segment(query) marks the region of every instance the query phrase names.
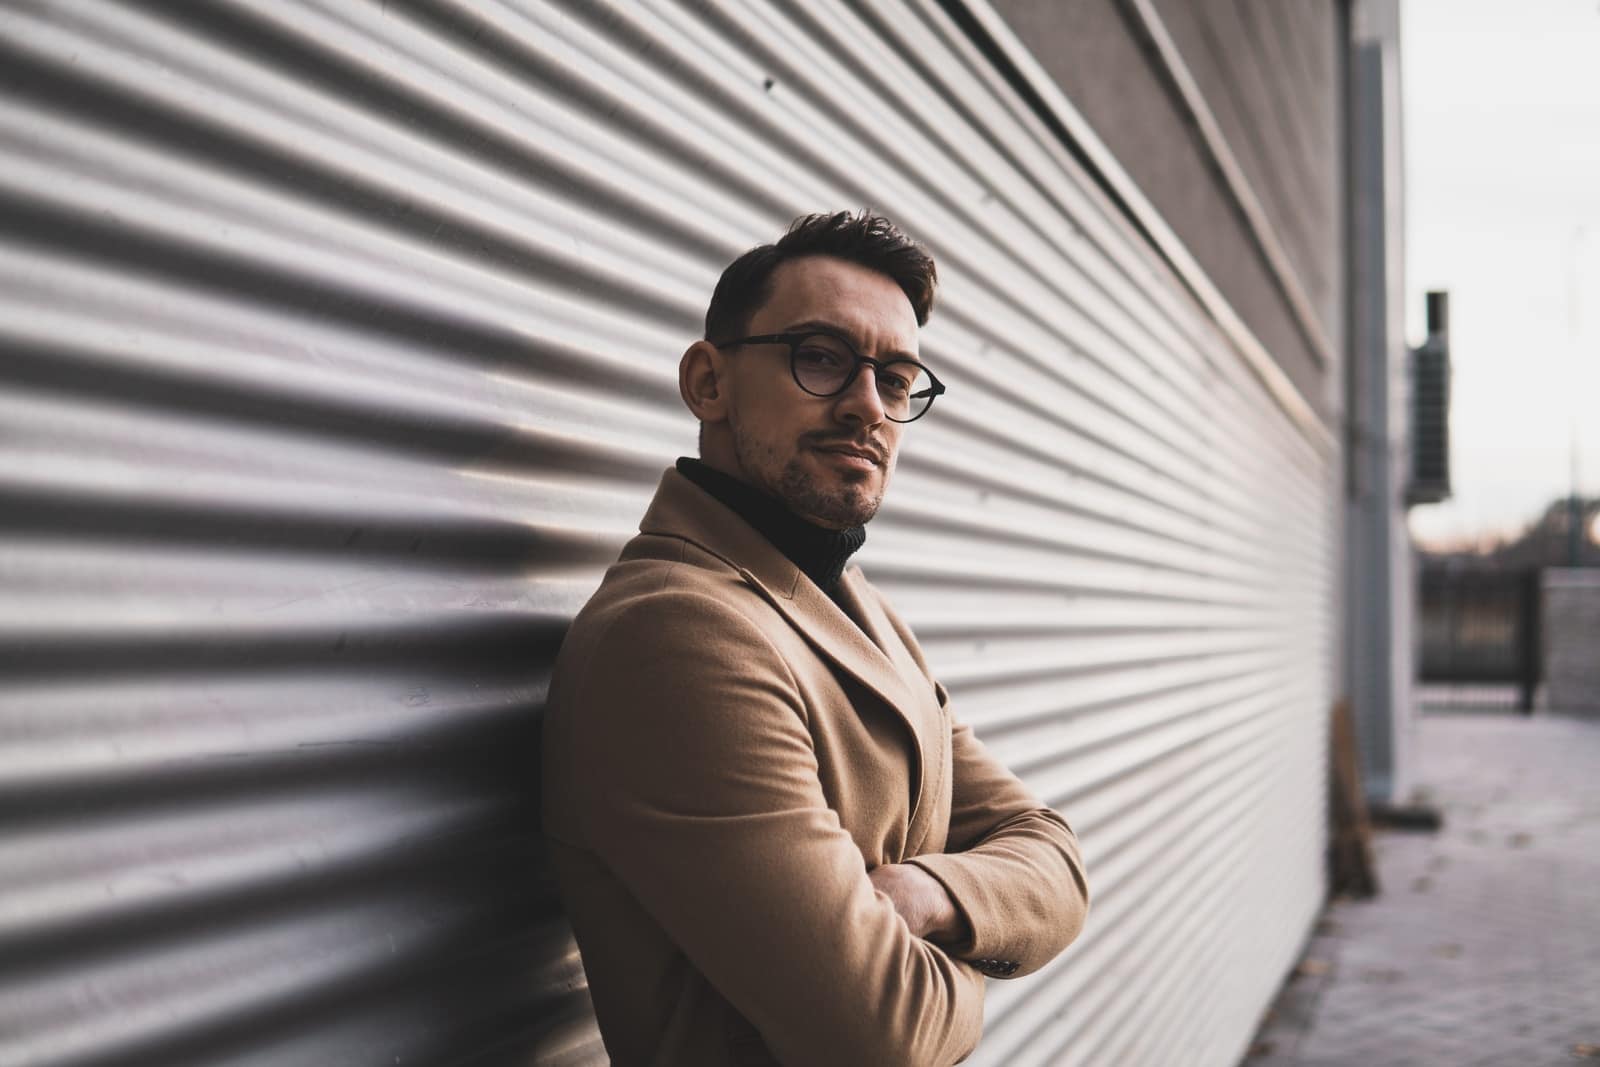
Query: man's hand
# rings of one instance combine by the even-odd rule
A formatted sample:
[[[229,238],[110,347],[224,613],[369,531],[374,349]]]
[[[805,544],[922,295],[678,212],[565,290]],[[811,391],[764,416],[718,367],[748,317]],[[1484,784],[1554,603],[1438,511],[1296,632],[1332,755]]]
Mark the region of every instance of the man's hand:
[[[970,934],[966,921],[943,885],[919,866],[908,864],[886,864],[869,871],[869,878],[876,890],[887,895],[914,935],[941,945],[952,945],[967,939]]]

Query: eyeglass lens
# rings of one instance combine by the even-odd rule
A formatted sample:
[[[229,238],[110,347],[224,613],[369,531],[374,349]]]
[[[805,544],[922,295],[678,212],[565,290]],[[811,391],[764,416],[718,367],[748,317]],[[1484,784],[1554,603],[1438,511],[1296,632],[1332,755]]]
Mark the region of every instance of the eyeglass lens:
[[[793,375],[801,388],[816,396],[832,396],[843,390],[852,379],[857,366],[857,355],[840,339],[823,334],[806,337],[794,345],[792,355]],[[877,391],[886,414],[895,421],[906,421],[921,414],[933,402],[929,390],[932,381],[918,363],[907,360],[892,360],[876,368]]]

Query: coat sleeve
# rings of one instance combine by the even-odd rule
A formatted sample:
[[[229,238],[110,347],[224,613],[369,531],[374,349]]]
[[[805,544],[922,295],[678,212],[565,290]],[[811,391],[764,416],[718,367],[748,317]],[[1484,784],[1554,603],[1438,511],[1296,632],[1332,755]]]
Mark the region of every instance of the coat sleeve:
[[[952,718],[952,805],[947,851],[908,859],[941,881],[967,919],[971,932],[969,941],[952,949],[955,956],[981,962],[982,970],[994,977],[1020,976],[1037,971],[1075,939],[1082,927],[1090,904],[1086,876],[1076,836],[1062,816],[1042,804],[975,736],[969,726]],[[949,700],[943,686],[936,686],[941,705]]]
[[[780,1062],[797,1064],[951,1064],[969,1054],[981,1034],[983,979],[977,969],[912,934],[887,897],[873,891],[861,854],[824,799],[803,700],[784,660],[757,627],[727,604],[706,595],[663,591],[635,602],[605,623],[576,681],[575,772],[585,844],[610,868],[700,972],[757,1029]]]
[[[1076,835],[1062,816],[1043,804],[1004,764],[990,754],[968,725],[951,715],[952,783],[951,814],[945,852],[907,858],[943,883],[967,921],[971,934],[965,943],[951,947],[952,955],[975,962],[991,977],[1017,977],[1037,971],[1078,937],[1090,906],[1086,873]],[[934,688],[941,707],[948,710],[949,698],[945,687],[934,681],[915,636],[886,600],[874,591],[882,610]]]

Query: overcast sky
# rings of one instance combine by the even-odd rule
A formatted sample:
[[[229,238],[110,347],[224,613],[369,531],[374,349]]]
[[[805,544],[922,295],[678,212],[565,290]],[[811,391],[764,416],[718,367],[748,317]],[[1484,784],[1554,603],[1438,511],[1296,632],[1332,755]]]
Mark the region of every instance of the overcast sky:
[[[1497,533],[1513,533],[1569,488],[1571,426],[1577,421],[1581,443],[1580,492],[1600,494],[1600,71],[1600,0],[1401,0],[1410,342],[1422,340],[1424,291],[1438,287],[1450,290],[1454,387],[1452,426],[1453,501],[1411,510],[1410,526],[1419,541],[1435,544]]]

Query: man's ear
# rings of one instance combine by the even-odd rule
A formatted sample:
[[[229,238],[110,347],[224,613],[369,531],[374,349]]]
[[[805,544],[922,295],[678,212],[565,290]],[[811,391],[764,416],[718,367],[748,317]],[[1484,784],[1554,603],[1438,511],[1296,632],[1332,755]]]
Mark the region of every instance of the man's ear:
[[[704,424],[720,423],[727,419],[728,395],[726,376],[727,364],[723,353],[707,340],[697,340],[687,348],[680,360],[679,371],[680,394],[687,407]]]

